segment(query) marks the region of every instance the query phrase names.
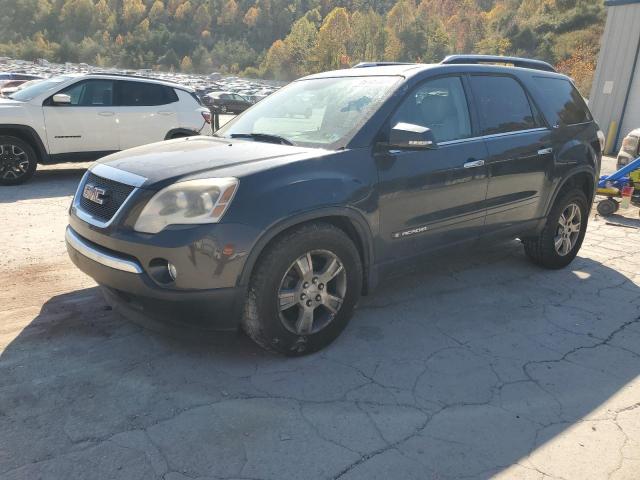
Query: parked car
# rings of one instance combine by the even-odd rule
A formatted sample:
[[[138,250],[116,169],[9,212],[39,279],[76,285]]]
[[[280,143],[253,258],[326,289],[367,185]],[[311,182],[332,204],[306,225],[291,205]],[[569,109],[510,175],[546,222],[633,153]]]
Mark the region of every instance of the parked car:
[[[14,93],[7,99],[0,99],[0,185],[14,185],[27,181],[35,172],[37,164],[92,160],[123,149],[166,139],[209,133],[210,112],[200,104],[193,90],[176,84],[137,77],[97,74],[64,75],[45,80]]]
[[[545,63],[509,57],[505,60],[516,67],[477,64],[478,57],[462,57],[466,63],[452,64],[371,66],[311,75],[282,88],[221,128],[215,135],[143,146],[110,156],[95,164],[80,182],[72,204],[66,238],[69,255],[75,264],[100,284],[113,308],[133,318],[166,318],[183,326],[200,320],[211,328],[234,329],[240,325],[261,346],[292,356],[319,350],[333,341],[346,326],[362,294],[371,292],[377,283],[408,268],[415,269],[418,259],[447,247],[459,252],[482,238],[494,241],[521,238],[526,255],[535,263],[550,270],[564,267],[574,259],[583,241],[599,172],[604,138],[571,80]],[[310,99],[319,111],[310,120],[280,117],[280,104]],[[502,57],[480,57],[493,63]]]
[[[6,83],[0,89],[0,96],[4,97],[8,97],[16,92],[32,85],[41,81],[43,79],[35,79],[33,80],[13,80]]]
[[[42,77],[35,75],[23,73],[0,72],[0,88],[5,86],[6,83],[17,80],[25,80],[23,81],[38,79],[42,78]]]
[[[237,114],[242,112],[249,108],[252,104],[252,102],[241,95],[226,91],[220,91],[218,92],[211,92],[203,97],[203,102],[206,106],[218,109],[221,113],[232,113]]]
[[[640,156],[640,128],[633,130],[627,134],[623,140],[620,150],[617,156],[617,171]]]

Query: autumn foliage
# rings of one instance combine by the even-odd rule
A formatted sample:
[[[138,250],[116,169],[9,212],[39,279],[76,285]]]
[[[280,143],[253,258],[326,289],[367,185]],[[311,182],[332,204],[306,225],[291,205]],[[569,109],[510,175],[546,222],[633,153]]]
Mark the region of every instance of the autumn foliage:
[[[550,61],[574,78],[584,93],[588,93],[606,13],[600,0],[396,0],[185,0],[0,0],[0,55],[31,59],[43,57],[55,61],[69,61],[137,68],[152,67],[201,72],[219,71],[288,79],[318,71],[349,66],[357,62],[373,60],[435,62],[452,53],[482,53],[530,56]]]

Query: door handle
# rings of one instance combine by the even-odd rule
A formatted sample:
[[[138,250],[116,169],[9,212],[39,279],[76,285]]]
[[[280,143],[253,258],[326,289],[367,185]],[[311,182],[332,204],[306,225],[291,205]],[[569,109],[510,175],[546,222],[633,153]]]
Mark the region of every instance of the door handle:
[[[99,114],[97,115],[104,116],[113,116],[114,114],[114,112],[110,111],[102,111],[97,113]]]
[[[158,111],[157,113],[160,115],[164,115],[166,116],[171,115],[175,112],[169,111]]]
[[[464,163],[463,167],[466,168],[473,168],[483,166],[485,162],[483,161],[485,160],[475,160],[473,161],[469,161],[465,163]]]
[[[547,148],[539,149],[537,152],[538,155],[544,155],[551,154],[553,151],[554,150],[550,147]]]

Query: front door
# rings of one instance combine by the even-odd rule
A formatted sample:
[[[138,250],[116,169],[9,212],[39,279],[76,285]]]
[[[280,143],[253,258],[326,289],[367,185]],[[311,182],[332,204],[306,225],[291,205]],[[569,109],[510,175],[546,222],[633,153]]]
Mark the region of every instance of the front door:
[[[54,104],[52,98],[47,99],[44,103],[43,109],[49,147],[51,154],[63,154],[79,152],[98,152],[102,153],[120,150],[113,100],[113,80],[89,79],[72,85],[56,93],[63,93],[71,97],[71,104]]]
[[[379,190],[381,243],[378,258],[383,263],[411,257],[442,246],[451,245],[478,237],[484,223],[487,177],[484,162],[487,155],[485,142],[474,134],[462,77],[449,76],[425,81],[410,93],[393,116],[389,128],[399,122],[404,122],[429,127],[434,134],[437,144],[435,149],[406,151],[386,150],[375,154],[379,172]]]

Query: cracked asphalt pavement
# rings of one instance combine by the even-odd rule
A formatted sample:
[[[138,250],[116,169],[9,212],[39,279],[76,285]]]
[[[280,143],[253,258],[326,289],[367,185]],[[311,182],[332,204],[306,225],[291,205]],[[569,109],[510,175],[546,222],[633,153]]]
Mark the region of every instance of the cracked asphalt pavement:
[[[518,242],[455,253],[416,267],[416,273],[390,281],[365,300],[345,332],[330,348],[309,357],[289,359],[265,353],[240,334],[191,336],[180,331],[155,333],[124,320],[107,307],[93,281],[75,269],[67,257],[63,241],[67,207],[85,165],[42,168],[28,185],[0,189],[0,466],[0,479],[167,479],[402,479],[640,479],[640,221],[634,208],[606,220],[592,216],[584,245],[575,263],[562,271],[545,271],[528,263]]]

